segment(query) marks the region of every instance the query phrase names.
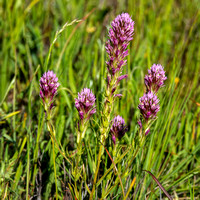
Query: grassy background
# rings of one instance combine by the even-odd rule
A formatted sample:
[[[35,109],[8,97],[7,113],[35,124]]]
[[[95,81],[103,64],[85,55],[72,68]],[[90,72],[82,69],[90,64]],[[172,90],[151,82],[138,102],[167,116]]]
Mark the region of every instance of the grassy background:
[[[56,111],[54,119],[56,130],[56,137],[65,151],[71,155],[76,148],[76,127],[78,114],[74,106],[74,99],[79,91],[84,87],[91,87],[97,98],[97,108],[98,112],[94,118],[97,122],[101,111],[106,71],[105,65],[106,57],[104,44],[107,39],[107,30],[112,20],[122,12],[128,12],[135,22],[135,31],[134,38],[131,43],[127,66],[124,70],[129,76],[128,80],[124,80],[121,85],[122,99],[116,103],[114,113],[123,116],[129,128],[128,132],[120,144],[130,145],[137,132],[137,121],[139,114],[137,107],[139,100],[145,90],[143,78],[153,63],[159,63],[164,66],[168,78],[164,87],[159,94],[161,109],[153,129],[147,139],[143,154],[142,162],[136,158],[132,167],[133,171],[123,181],[126,192],[132,180],[136,176],[136,182],[129,196],[139,199],[154,199],[159,198],[159,190],[152,177],[144,173],[134,173],[140,168],[151,171],[174,198],[187,199],[200,199],[200,193],[200,142],[200,47],[200,4],[199,0],[183,1],[179,0],[157,1],[144,0],[138,1],[91,1],[77,0],[69,1],[65,0],[53,1],[29,0],[24,2],[19,0],[1,0],[0,5],[0,43],[1,47],[0,56],[0,191],[1,199],[23,199],[32,197],[36,199],[40,193],[43,199],[53,198],[55,194],[52,151],[50,139],[46,126],[42,127],[44,113],[39,97],[39,79],[46,70],[45,61],[56,33],[67,22],[87,17],[83,23],[76,22],[62,31],[52,48],[51,55],[47,68],[53,70],[57,75],[61,84],[56,100]],[[85,146],[84,159],[86,174],[85,180],[91,190],[93,177],[96,164],[99,144],[98,139],[99,134],[97,126],[94,121],[84,140]],[[56,155],[57,181],[59,188],[59,195],[61,199],[70,194],[71,175],[70,166],[57,151]],[[98,198],[105,196],[109,189],[106,185],[112,174],[108,174],[99,185]],[[116,185],[107,195],[107,199],[121,199],[121,189]],[[105,152],[101,169],[102,175],[107,169],[109,159]],[[82,198],[88,199],[87,191],[84,184]],[[120,172],[125,172],[124,161],[118,167]],[[37,137],[41,134],[38,139],[39,149],[38,154],[35,149],[37,142]],[[111,143],[109,139],[107,149],[111,150]],[[130,151],[127,159],[133,156]],[[95,11],[90,13],[95,7]]]

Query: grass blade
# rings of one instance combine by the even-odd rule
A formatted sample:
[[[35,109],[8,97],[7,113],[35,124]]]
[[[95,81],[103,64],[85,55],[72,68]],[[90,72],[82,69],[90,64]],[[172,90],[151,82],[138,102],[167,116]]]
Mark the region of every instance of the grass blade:
[[[151,175],[154,180],[158,185],[159,187],[164,193],[168,198],[169,200],[173,200],[173,199],[161,184],[158,180],[150,171],[144,170],[142,171],[144,171]]]

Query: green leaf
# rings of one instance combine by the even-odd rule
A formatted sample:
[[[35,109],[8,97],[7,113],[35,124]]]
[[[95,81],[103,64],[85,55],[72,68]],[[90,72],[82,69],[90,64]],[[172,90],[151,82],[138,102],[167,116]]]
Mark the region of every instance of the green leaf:
[[[21,177],[23,169],[22,162],[20,161],[19,165],[16,172],[13,185],[12,184],[12,189],[15,191],[17,187]]]

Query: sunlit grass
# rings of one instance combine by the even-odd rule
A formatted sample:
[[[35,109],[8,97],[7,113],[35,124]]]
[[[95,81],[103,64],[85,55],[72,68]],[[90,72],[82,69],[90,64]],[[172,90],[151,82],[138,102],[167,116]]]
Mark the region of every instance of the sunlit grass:
[[[115,102],[114,115],[120,114],[125,119],[129,130],[120,142],[124,156],[115,161],[123,186],[124,191],[130,199],[159,199],[160,195],[159,187],[153,180],[151,176],[141,170],[148,170],[157,178],[173,198],[200,199],[200,145],[199,141],[200,137],[200,72],[200,35],[199,31],[200,23],[200,2],[195,0],[182,2],[173,0],[165,1],[121,1],[117,3],[87,1],[25,1],[10,1],[3,0],[0,4],[0,125],[0,193],[1,199],[22,199],[35,198],[48,199],[56,197],[54,163],[56,167],[58,199],[62,199],[67,195],[75,199],[71,166],[60,151],[64,152],[67,159],[73,160],[76,153],[76,133],[78,113],[74,106],[74,99],[82,88],[87,87],[91,88],[96,97],[97,113],[94,117],[84,139],[84,153],[81,160],[84,165],[82,185],[78,199],[89,199],[89,192],[92,188],[98,153],[100,147],[98,122],[101,113],[106,71],[106,63],[105,42],[107,38],[107,28],[116,15],[122,12],[128,12],[135,22],[134,38],[130,45],[127,66],[124,70],[128,75],[128,79],[121,82],[122,99]],[[161,109],[150,133],[147,137],[143,149],[133,161],[130,168],[126,169],[128,161],[132,159],[134,152],[134,139],[137,133],[137,121],[139,116],[138,103],[145,90],[143,77],[154,62],[164,66],[168,78],[159,95]],[[53,149],[49,134],[44,117],[44,112],[39,97],[39,79],[47,69],[52,70],[56,73],[61,84],[55,103],[55,114],[53,120],[56,132],[55,138],[60,149],[55,146],[55,163],[53,156]],[[96,194],[98,198],[117,199],[122,199],[122,189],[120,185],[118,176],[107,152],[104,150],[98,178]],[[112,155],[112,142],[108,139],[105,149]],[[62,29],[65,23],[71,25]],[[58,38],[55,31],[61,31]],[[161,190],[161,196],[165,197]]]

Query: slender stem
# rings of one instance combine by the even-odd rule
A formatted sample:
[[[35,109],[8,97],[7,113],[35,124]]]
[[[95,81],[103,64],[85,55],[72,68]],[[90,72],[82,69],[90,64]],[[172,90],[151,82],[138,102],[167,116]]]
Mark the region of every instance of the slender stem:
[[[79,177],[78,178],[76,177],[79,173],[78,174],[78,169],[79,163],[81,159],[82,149],[82,139],[84,136],[87,129],[87,123],[84,122],[81,124],[81,128],[82,132],[77,131],[79,132],[77,133],[78,135],[76,136],[80,138],[78,139],[77,140],[77,155],[76,159],[75,174],[75,188],[76,194],[78,190],[77,189],[77,181]]]
[[[78,178],[76,176],[77,176],[78,168],[81,157],[82,145],[81,140],[78,145],[77,154],[76,164],[75,168],[75,187],[76,193],[78,191],[77,188],[77,182]]]
[[[96,184],[98,173],[101,160],[101,154],[103,146],[101,144],[100,147],[98,157],[97,167],[95,171],[94,182],[93,181],[93,186],[90,196],[90,200],[94,199],[93,198],[93,192],[94,194]]]
[[[128,164],[125,170],[124,169],[124,173],[122,173],[121,178],[125,177],[123,176],[126,175],[127,171],[127,170],[130,166],[137,155],[140,151],[138,150],[142,149],[143,145],[144,145],[145,137],[142,137],[140,141],[140,143],[137,148],[131,160]],[[114,186],[112,186],[108,191],[105,196],[107,196],[107,193],[108,195]],[[117,185],[120,180],[118,179],[116,183],[115,181],[115,185]],[[126,200],[126,197],[124,197],[124,200]],[[128,190],[129,192],[129,190],[131,186],[130,186]]]
[[[16,53],[17,55],[16,50],[14,46],[15,58],[15,76],[14,76],[15,78],[13,90],[13,112],[15,112],[16,107],[15,102],[16,104],[16,89],[17,75],[17,57]],[[13,134],[13,139],[16,143],[16,129],[15,120],[16,118],[14,114],[13,119],[13,131],[14,129]]]
[[[30,158],[30,144],[29,131],[27,134],[27,172],[26,187],[26,200],[30,199],[29,198],[29,172]]]
[[[113,171],[114,164],[114,162],[110,167],[104,174],[97,183],[98,186],[102,181],[102,179],[103,181],[105,177],[112,169]],[[116,161],[115,159],[115,164],[118,164],[125,156],[129,151],[131,148],[129,147]]]
[[[106,91],[106,95],[105,106],[103,110],[102,121],[102,128],[100,130],[101,136],[100,140],[103,145],[108,135],[109,128],[110,124],[110,117],[113,107],[113,97],[111,93],[112,93],[111,89],[108,85],[108,87]],[[99,168],[100,165],[102,152],[104,149],[102,145],[100,145],[99,153],[98,156],[97,167],[95,171],[94,181],[93,183],[93,187],[90,196],[90,200],[92,200],[93,196],[93,194],[95,190],[97,179]]]
[[[117,157],[117,155],[118,143],[116,143],[113,148],[113,160],[114,162]]]
[[[51,134],[50,133],[52,143],[53,151],[53,156],[54,170],[55,183],[56,195],[56,200],[58,199],[58,195],[57,182],[56,168],[55,157],[55,148],[54,144],[55,134],[55,130],[53,124],[52,125],[51,121],[47,121],[47,125],[48,129]]]
[[[131,160],[127,165],[126,169],[125,169],[123,174],[122,172],[121,178],[123,178],[125,174],[126,174],[128,169],[137,155],[140,151],[138,150],[142,150],[142,148],[145,142],[145,137],[144,136],[140,139],[139,144]],[[119,180],[114,184],[117,185]],[[124,199],[126,199],[125,197]]]
[[[69,164],[72,165],[71,161],[67,158],[61,145],[60,143],[60,145],[62,149],[63,150],[61,150],[57,141],[54,135],[53,136],[51,131],[51,136],[52,136],[55,142],[56,146],[61,154],[66,160],[66,162],[67,160]]]
[[[50,135],[53,139],[56,145],[56,146],[63,157],[67,160],[70,165],[72,165],[72,164],[68,158],[67,158],[61,145],[60,145],[62,149],[62,151],[60,148],[55,136],[55,132],[54,127],[52,131],[53,124],[49,122],[51,121],[49,121],[47,122],[48,129],[50,133]]]
[[[34,165],[33,180],[33,187],[35,187],[35,179],[37,171],[37,161],[38,153],[39,145],[39,141],[42,131],[43,126],[44,124],[45,118],[45,114],[44,112],[42,119],[42,121],[38,128],[36,143],[35,149],[34,152],[34,157],[33,159],[35,164]]]
[[[145,137],[143,135],[139,142],[139,144],[131,160],[128,164],[125,170],[126,173],[126,171],[130,166],[137,155],[140,149],[142,149],[143,146],[145,141]]]
[[[103,137],[106,137],[106,130],[107,130],[105,126],[102,130],[102,132],[105,134],[101,134],[101,141],[102,145],[101,143],[98,156],[97,166],[95,172],[94,180],[93,185],[93,186],[90,196],[90,200],[92,200],[93,196],[93,194],[95,190],[97,179],[99,168],[101,160],[102,150],[104,150],[102,144],[104,144],[104,140],[105,138]]]
[[[56,170],[55,159],[55,155],[54,142],[53,138],[51,137],[53,149],[53,155],[54,169],[55,182],[56,196],[56,200],[58,199],[58,195],[57,184],[57,179]]]

